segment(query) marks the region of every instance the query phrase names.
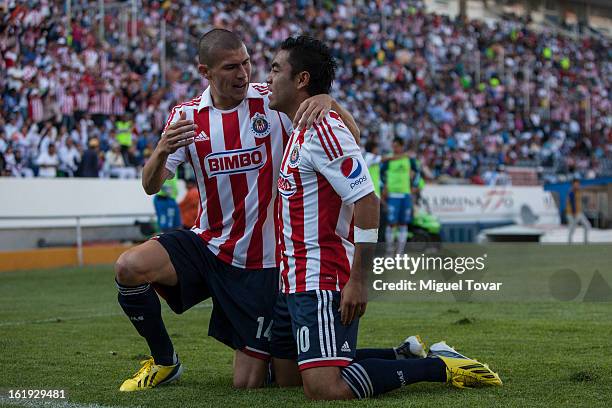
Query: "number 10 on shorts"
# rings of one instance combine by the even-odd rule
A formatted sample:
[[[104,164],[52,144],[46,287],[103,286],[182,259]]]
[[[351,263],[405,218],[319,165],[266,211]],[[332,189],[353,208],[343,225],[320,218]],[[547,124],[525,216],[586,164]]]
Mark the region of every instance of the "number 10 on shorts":
[[[308,327],[304,326],[297,330],[296,337],[298,345],[298,348],[301,353],[307,353],[310,347],[309,332],[309,331]]]

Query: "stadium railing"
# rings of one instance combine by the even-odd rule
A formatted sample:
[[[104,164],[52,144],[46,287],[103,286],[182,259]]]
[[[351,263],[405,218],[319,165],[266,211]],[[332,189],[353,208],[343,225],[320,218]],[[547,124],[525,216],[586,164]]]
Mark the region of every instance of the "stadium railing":
[[[151,221],[152,217],[150,213],[126,213],[124,214],[106,214],[84,215],[76,215],[72,216],[68,215],[30,216],[0,216],[0,221],[9,220],[74,220],[76,224],[75,228],[78,266],[84,266],[83,247],[84,246],[83,239],[83,225],[82,221],[86,219],[118,218],[146,219]]]

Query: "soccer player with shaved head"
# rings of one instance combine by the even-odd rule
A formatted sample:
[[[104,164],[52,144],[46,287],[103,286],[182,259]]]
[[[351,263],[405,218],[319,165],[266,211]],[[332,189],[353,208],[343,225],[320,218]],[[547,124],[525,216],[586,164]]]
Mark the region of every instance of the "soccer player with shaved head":
[[[146,340],[152,355],[134,376],[123,382],[120,391],[143,390],[171,382],[180,376],[183,369],[163,322],[158,293],[175,313],[181,314],[203,300],[212,298],[213,305],[208,334],[235,350],[233,382],[236,388],[260,387],[266,379],[270,349],[269,342],[272,312],[278,290],[277,233],[275,222],[276,185],[284,146],[292,129],[292,118],[269,107],[270,92],[266,84],[251,83],[251,61],[245,45],[235,33],[221,29],[215,29],[202,36],[199,42],[199,71],[209,82],[209,87],[198,97],[174,107],[157,146],[143,171],[142,185],[148,194],[156,194],[166,180],[173,177],[181,163],[189,163],[193,168],[200,199],[199,214],[192,229],[165,233],[123,253],[116,262],[115,269],[119,303],[140,335]],[[332,107],[347,115],[328,95],[320,95],[305,102],[302,109],[305,123],[326,114]],[[344,118],[356,130],[351,115]]]

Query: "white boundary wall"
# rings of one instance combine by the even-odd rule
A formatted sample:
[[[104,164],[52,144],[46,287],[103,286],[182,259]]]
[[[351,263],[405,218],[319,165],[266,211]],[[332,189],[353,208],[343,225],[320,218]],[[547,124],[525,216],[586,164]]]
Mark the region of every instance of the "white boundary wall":
[[[0,217],[40,217],[110,215],[139,214],[154,216],[153,197],[146,195],[139,180],[97,179],[32,179],[0,178]],[[518,221],[522,205],[526,205],[539,217],[538,224],[559,224],[559,219],[557,207],[550,193],[544,191],[542,187],[496,187],[440,185],[427,185],[423,193],[434,215],[438,216],[442,222],[495,222]],[[69,219],[56,220],[0,219],[0,229],[16,228],[61,227],[75,226],[76,221]],[[135,219],[144,217],[123,217],[121,218],[85,218],[81,220],[83,226],[133,225]],[[179,200],[184,193],[184,185],[181,181],[179,185]]]
[[[34,178],[30,179],[8,178],[0,178],[0,225],[0,229],[19,228],[30,228],[67,227],[76,225],[76,219],[58,219],[50,220],[32,219],[28,220],[27,217],[56,217],[60,216],[79,217],[86,217],[106,215],[113,216],[128,215],[142,215],[139,217],[132,216],[117,218],[83,218],[80,223],[85,226],[132,225],[136,219],[147,219],[155,215],[152,197],[146,195],[139,180],[100,179],[74,178],[48,179]],[[21,219],[7,220],[6,217],[26,217]]]
[[[541,186],[533,187],[495,186],[490,187],[482,186],[426,185],[422,195],[427,201],[433,214],[437,216],[442,223],[449,222],[504,222],[513,221],[519,223],[520,212],[523,205],[527,205],[538,218],[537,224],[551,224],[556,225],[560,224],[558,208],[550,192],[546,192]]]

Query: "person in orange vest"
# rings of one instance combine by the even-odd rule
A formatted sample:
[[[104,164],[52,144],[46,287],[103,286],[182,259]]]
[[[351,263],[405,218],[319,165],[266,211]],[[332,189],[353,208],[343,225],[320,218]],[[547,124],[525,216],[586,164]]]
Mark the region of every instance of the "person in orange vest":
[[[186,182],[187,191],[184,197],[179,204],[179,206],[181,217],[181,221],[184,229],[191,229],[194,225],[194,223],[197,217],[199,209],[199,195],[195,180],[189,178]]]

